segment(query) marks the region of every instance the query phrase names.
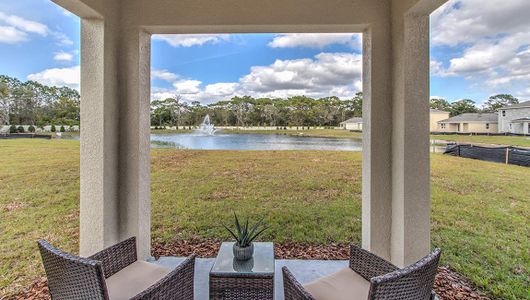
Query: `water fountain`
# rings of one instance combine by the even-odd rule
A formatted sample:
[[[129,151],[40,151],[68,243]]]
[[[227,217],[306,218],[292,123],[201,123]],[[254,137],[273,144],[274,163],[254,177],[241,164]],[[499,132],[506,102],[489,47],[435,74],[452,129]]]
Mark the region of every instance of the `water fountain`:
[[[214,124],[212,124],[210,120],[210,116],[207,114],[205,117],[197,130],[199,133],[207,135],[214,135],[214,134],[217,130],[216,128],[215,130]]]

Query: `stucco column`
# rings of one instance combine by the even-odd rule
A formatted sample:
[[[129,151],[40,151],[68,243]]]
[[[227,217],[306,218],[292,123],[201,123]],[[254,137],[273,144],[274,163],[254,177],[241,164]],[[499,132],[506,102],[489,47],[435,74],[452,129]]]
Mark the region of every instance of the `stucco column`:
[[[147,258],[150,254],[151,235],[150,230],[150,144],[149,140],[150,120],[150,35],[137,27],[129,27],[121,23],[118,17],[111,17],[111,11],[118,13],[118,9],[109,7],[106,17],[82,19],[81,34],[81,150],[80,156],[81,172],[80,213],[80,254],[86,256],[90,255],[129,237],[137,236],[138,258]]]
[[[124,24],[121,34],[120,57],[119,63],[120,91],[121,108],[120,113],[120,153],[119,157],[120,181],[120,238],[124,239],[133,236],[137,236],[138,257],[143,258],[150,256],[151,234],[150,169],[150,34],[140,28]]]
[[[430,175],[429,134],[429,15],[424,11],[417,11],[394,4],[393,9],[392,36],[393,65],[392,148],[392,205],[391,256],[392,262],[400,266],[404,266],[414,262],[428,253],[430,249]]]
[[[118,119],[119,100],[117,96],[116,58],[115,28],[101,19],[93,18],[81,20],[81,96],[80,171],[80,254],[84,256],[90,255],[104,248],[113,244],[119,240],[118,162],[119,141],[118,126]]]
[[[392,210],[392,175],[391,171],[392,161],[392,97],[391,90],[392,84],[391,72],[392,68],[391,59],[391,37],[389,23],[372,25],[363,32],[363,91],[364,95],[363,108],[363,144],[362,177],[362,247],[390,260],[390,241]]]

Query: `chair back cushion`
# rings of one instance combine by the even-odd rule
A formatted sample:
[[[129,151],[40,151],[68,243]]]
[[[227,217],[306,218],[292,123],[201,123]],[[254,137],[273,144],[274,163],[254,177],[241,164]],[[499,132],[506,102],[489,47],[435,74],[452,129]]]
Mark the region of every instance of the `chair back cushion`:
[[[383,299],[399,299],[422,300],[430,300],[441,251],[438,249],[435,250],[414,264],[402,269],[380,276],[372,278],[369,296],[370,300]]]
[[[53,299],[98,299],[107,300],[108,298],[102,267],[100,262],[93,260],[79,257],[61,251],[55,248],[45,241],[39,239],[38,244],[47,278],[50,293]]]

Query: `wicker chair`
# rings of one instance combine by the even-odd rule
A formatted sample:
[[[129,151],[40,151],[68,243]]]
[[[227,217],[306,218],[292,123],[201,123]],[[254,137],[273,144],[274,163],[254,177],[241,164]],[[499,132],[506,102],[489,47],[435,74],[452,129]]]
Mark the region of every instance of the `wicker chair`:
[[[349,267],[338,272],[302,286],[287,268],[283,267],[284,290],[285,300],[374,300],[384,299],[423,300],[434,299],[433,286],[441,252],[438,248],[417,262],[405,268],[401,269],[373,254],[356,246],[352,245]]]
[[[191,256],[173,270],[154,264],[137,260],[136,245],[136,239],[133,237],[86,258],[79,257],[58,250],[45,241],[39,239],[38,244],[48,280],[49,291],[53,299],[102,299],[106,300],[125,299],[181,299],[186,300],[193,299],[195,255]]]

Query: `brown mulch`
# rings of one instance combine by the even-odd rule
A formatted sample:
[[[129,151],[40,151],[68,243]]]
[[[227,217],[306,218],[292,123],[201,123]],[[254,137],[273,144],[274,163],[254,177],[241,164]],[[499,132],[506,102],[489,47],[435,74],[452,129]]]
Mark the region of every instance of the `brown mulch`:
[[[482,293],[474,288],[466,278],[454,271],[448,267],[442,266],[438,268],[438,271],[434,286],[435,291],[439,295],[440,299],[447,300],[474,299],[488,300],[491,299],[487,297]]]
[[[326,246],[295,243],[288,243],[275,244],[275,256],[279,259],[314,259],[325,260],[348,259],[349,255],[349,248],[347,244],[331,244]],[[461,275],[447,267],[439,267],[434,286],[436,292],[441,300],[460,300],[465,299],[488,300],[490,299],[476,289]],[[190,240],[179,240],[169,243],[154,243],[152,250],[153,256],[158,259],[161,256],[187,256],[195,252],[200,257],[215,257],[222,241],[214,239],[192,239]],[[50,299],[45,278],[40,278],[34,281],[30,288],[14,296],[0,299],[11,300],[27,299],[38,300]]]

